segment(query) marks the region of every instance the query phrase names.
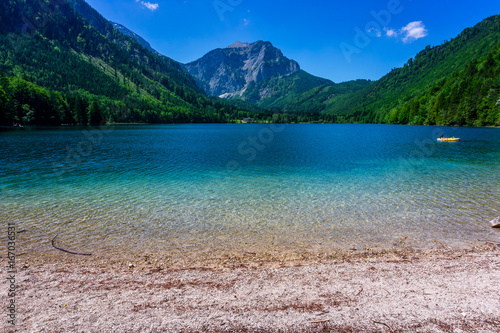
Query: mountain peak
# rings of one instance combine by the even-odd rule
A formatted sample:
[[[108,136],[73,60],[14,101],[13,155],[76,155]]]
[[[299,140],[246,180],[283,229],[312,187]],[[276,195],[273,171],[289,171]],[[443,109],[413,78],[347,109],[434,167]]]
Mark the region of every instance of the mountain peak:
[[[116,29],[125,35],[131,37],[137,41],[140,44],[146,48],[154,53],[158,54],[158,52],[152,48],[150,44],[144,39],[140,36],[135,33],[121,24],[115,22],[109,21],[113,26]]]
[[[251,45],[251,44],[244,42],[237,41],[232,44],[226,47],[227,49],[234,48],[245,48]]]
[[[299,71],[300,67],[298,63],[285,57],[279,49],[275,47],[269,42],[259,41],[252,43],[245,43],[238,41],[223,49],[217,49],[210,52],[200,59],[185,65],[185,69],[198,80],[198,82],[206,92],[212,95],[228,98],[243,93],[251,83],[256,83],[276,77],[283,77],[288,76]]]

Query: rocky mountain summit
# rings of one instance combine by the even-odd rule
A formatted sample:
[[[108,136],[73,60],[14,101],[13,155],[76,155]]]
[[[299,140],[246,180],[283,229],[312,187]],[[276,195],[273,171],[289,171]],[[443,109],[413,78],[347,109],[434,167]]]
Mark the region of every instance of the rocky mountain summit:
[[[226,98],[241,96],[252,83],[256,83],[273,78],[288,76],[299,71],[300,67],[298,63],[285,57],[279,49],[274,47],[270,42],[264,41],[259,41],[252,43],[236,42],[229,46],[223,49],[216,49],[208,53],[200,59],[184,65],[185,70],[194,76],[200,86],[209,94]]]

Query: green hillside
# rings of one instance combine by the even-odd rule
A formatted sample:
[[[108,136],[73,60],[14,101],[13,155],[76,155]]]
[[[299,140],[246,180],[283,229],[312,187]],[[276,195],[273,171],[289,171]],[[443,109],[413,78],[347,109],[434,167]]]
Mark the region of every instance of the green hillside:
[[[247,116],[248,112],[210,98],[200,91],[189,74],[183,71],[175,61],[149,51],[133,39],[120,33],[107,21],[82,0],[61,1],[10,0],[0,2],[0,113],[0,123],[5,126],[14,123],[54,125],[65,123],[98,123],[104,119],[111,122],[146,122],[151,123],[174,122],[224,122]]]
[[[476,126],[493,125],[500,125],[500,16],[494,16],[486,19],[474,27],[466,29],[457,37],[441,45],[423,50],[414,59],[410,59],[404,67],[395,69],[363,91],[362,97],[347,104],[344,111],[349,112],[349,120],[353,122],[444,125],[472,125]]]
[[[486,19],[472,28],[465,29],[459,36],[438,46],[426,48],[411,59],[401,68],[394,69],[379,80],[374,82],[363,80],[352,81],[336,84],[301,71],[286,77],[277,77],[251,85],[240,98],[264,108],[291,113],[300,113],[299,118],[312,113],[321,113],[312,120],[330,120],[341,122],[373,123],[482,126],[500,125],[500,16],[494,16]]]
[[[257,83],[251,84],[242,97],[247,101],[254,103],[260,107],[273,110],[280,110],[288,112],[308,112],[312,111],[321,112],[327,110],[339,113],[334,111],[342,110],[346,103],[354,93],[368,86],[372,82],[365,80],[350,81],[344,83],[336,84],[329,80],[317,77],[301,70],[291,75],[284,77],[275,77],[268,80]]]

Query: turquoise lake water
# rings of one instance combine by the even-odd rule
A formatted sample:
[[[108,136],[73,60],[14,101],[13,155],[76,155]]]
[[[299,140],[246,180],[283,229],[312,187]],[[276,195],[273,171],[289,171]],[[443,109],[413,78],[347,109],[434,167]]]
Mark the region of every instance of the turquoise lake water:
[[[387,248],[397,245],[404,236],[408,245],[417,248],[437,247],[437,241],[454,248],[467,248],[481,240],[500,240],[500,234],[489,227],[487,222],[500,215],[500,128],[448,128],[413,126],[318,124],[211,124],[205,125],[144,125],[97,128],[67,128],[7,131],[0,132],[0,220],[16,223],[23,252],[49,253],[54,250],[49,243],[57,235],[57,244],[68,249],[99,254],[155,252],[168,253],[206,253],[230,251],[327,251],[338,248]],[[435,139],[441,135],[460,137],[463,141],[454,143],[438,143]]]

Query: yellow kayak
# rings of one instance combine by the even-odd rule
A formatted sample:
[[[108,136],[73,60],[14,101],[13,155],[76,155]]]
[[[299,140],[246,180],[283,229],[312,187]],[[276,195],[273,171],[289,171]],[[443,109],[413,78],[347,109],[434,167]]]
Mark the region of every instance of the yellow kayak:
[[[456,142],[460,141],[460,138],[456,138],[452,137],[454,138],[438,138],[437,140],[441,142]]]

